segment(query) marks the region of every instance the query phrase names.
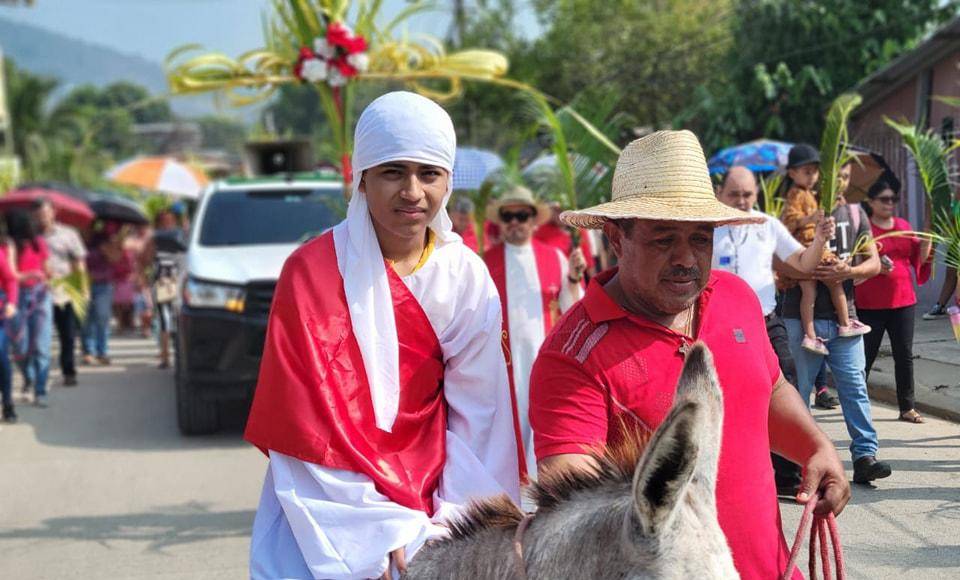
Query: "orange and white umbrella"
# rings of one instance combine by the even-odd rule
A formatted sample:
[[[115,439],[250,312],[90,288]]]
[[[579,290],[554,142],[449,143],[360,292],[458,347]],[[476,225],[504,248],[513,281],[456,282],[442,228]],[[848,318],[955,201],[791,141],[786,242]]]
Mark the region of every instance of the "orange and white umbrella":
[[[193,199],[198,198],[209,181],[202,169],[169,157],[140,157],[119,164],[107,172],[107,178],[117,183],[135,186],[140,188],[169,194],[174,196]]]

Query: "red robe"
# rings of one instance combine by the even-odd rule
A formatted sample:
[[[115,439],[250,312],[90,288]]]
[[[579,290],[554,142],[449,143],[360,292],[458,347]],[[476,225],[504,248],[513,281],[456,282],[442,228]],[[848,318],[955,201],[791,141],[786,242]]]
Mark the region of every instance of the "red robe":
[[[531,239],[540,285],[539,289],[530,289],[540,293],[543,309],[544,333],[546,337],[560,316],[559,299],[563,285],[561,265],[554,247]],[[503,327],[503,345],[514,408],[517,409],[517,396],[513,372],[509,332],[506,271],[506,256],[505,247],[502,243],[490,248],[484,255],[484,259],[501,299]],[[518,417],[514,417],[517,434],[519,463],[522,482],[526,478],[526,462]]]
[[[422,307],[391,266],[386,268],[393,298],[399,345],[400,394],[398,414],[391,433],[378,430],[361,352],[352,328],[332,235],[330,231],[297,250],[286,262],[278,284],[270,316],[260,375],[244,438],[264,451],[273,450],[306,462],[368,475],[379,492],[401,505],[433,515],[433,493],[437,488],[445,461],[446,405],[442,387],[444,366],[440,344]]]
[[[573,243],[572,237],[567,228],[548,222],[537,228],[534,234],[534,239],[552,246],[560,250],[564,256],[569,256]],[[589,233],[581,229],[580,242],[580,248],[583,252],[586,264],[587,272],[594,272],[595,260],[594,251],[589,239]]]

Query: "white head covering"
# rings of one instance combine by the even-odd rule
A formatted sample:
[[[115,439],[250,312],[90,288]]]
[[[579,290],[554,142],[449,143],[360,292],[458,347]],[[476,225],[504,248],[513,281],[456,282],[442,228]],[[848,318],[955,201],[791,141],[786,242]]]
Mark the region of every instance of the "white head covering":
[[[353,330],[361,351],[378,428],[390,432],[397,415],[399,402],[399,350],[393,303],[383,257],[364,195],[359,189],[360,177],[363,171],[388,162],[409,161],[440,167],[449,171],[448,188],[440,209],[429,226],[436,235],[437,245],[462,241],[452,230],[452,223],[446,211],[446,205],[452,191],[452,176],[456,147],[456,136],[450,116],[436,103],[422,96],[408,92],[391,92],[376,99],[363,112],[356,127],[352,163],[355,173],[352,195],[345,220],[334,228],[335,245]]]

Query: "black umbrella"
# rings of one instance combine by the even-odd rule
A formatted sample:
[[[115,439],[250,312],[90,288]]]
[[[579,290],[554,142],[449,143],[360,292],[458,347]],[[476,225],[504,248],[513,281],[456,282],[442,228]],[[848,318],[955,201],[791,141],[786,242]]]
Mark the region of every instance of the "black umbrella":
[[[99,219],[106,221],[111,221],[136,225],[145,225],[149,224],[149,219],[139,205],[132,201],[125,198],[101,195],[92,195],[89,199],[89,203],[90,207]]]

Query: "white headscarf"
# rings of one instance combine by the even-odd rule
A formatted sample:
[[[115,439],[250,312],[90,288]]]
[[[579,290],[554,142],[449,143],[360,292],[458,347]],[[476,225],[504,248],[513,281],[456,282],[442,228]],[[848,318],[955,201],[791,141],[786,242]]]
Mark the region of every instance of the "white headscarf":
[[[408,92],[391,92],[376,99],[363,112],[356,126],[352,163],[355,173],[353,188],[346,219],[333,229],[339,269],[343,280],[353,331],[360,348],[369,385],[378,429],[390,432],[397,415],[399,402],[399,349],[393,303],[384,261],[365,196],[358,188],[363,171],[389,162],[408,161],[436,166],[449,171],[448,188],[439,211],[429,226],[435,232],[437,244],[460,243],[460,237],[452,231],[452,224],[445,207],[452,191],[456,138],[452,120],[438,104],[422,96]]]

